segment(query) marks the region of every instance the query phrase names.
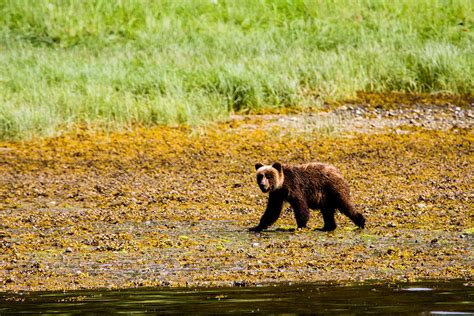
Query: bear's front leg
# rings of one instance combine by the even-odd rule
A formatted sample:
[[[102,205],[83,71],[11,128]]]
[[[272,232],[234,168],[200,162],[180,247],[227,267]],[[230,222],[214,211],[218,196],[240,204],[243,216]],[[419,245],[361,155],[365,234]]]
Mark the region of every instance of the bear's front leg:
[[[284,199],[278,194],[271,192],[269,196],[265,213],[262,216],[258,225],[249,229],[249,231],[254,232],[258,232],[263,230],[267,228],[273,224],[279,217],[281,213]]]
[[[326,231],[326,232],[335,230],[337,226],[335,220],[335,209],[327,208],[322,208],[321,211],[323,216],[324,224],[323,228],[317,229],[321,231]]]
[[[297,224],[298,228],[306,228],[310,217],[310,214],[309,209],[306,202],[302,199],[295,199],[291,201],[290,202],[291,207],[292,206]]]
[[[265,228],[263,228],[258,225],[257,226],[249,228],[249,231],[252,232],[259,232],[263,230]]]

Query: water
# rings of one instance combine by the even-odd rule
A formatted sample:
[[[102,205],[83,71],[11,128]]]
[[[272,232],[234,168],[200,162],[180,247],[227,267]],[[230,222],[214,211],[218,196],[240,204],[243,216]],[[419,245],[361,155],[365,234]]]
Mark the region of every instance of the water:
[[[185,289],[155,288],[116,290],[111,291],[105,290],[61,292],[0,293],[0,315],[25,313],[66,314],[70,315],[83,314],[102,314],[121,313],[125,314],[162,313],[197,314],[249,313],[296,314],[360,314],[364,313],[381,314],[461,315],[474,315],[474,287],[465,285],[465,281],[454,281],[440,282],[406,283],[383,285],[368,284],[351,286],[342,286],[323,284],[307,284],[238,288],[209,288]]]

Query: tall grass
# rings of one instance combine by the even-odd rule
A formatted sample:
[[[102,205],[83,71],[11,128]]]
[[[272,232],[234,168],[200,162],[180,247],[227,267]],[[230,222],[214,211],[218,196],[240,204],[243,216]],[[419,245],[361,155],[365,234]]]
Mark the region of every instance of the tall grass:
[[[472,93],[474,85],[474,3],[469,0],[375,0],[371,1],[317,0],[312,1],[270,0],[226,1],[220,0],[184,1],[106,0],[0,0],[0,139],[13,139],[50,135],[80,124],[116,128],[138,124],[192,124],[224,118],[230,113],[272,107],[301,107],[316,106],[325,100],[334,100],[353,96],[356,91],[442,92],[456,94]]]

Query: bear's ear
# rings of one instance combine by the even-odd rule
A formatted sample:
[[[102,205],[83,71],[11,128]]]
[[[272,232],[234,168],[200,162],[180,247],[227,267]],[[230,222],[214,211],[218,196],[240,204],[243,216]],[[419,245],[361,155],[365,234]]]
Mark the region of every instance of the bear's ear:
[[[264,165],[260,163],[256,163],[255,165],[255,169],[257,170],[263,166]]]
[[[273,163],[272,167],[276,169],[279,173],[280,172],[282,171],[282,165],[278,162],[274,162],[276,163]]]

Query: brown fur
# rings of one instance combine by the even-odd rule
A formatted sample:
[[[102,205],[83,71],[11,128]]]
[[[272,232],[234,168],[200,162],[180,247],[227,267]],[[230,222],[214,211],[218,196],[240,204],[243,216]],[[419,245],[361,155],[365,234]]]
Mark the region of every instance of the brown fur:
[[[269,227],[279,218],[284,201],[288,201],[293,208],[298,228],[305,228],[310,217],[309,209],[319,209],[322,213],[325,225],[319,230],[326,231],[331,231],[335,229],[336,225],[334,217],[336,209],[348,217],[359,227],[364,228],[365,222],[364,216],[355,210],[350,198],[349,187],[339,171],[332,165],[320,163],[311,163],[303,165],[292,166],[276,163],[268,167],[259,163],[255,165],[257,172],[257,182],[263,193],[269,192],[269,196],[266,210],[257,226],[250,229],[252,231],[260,231]]]

